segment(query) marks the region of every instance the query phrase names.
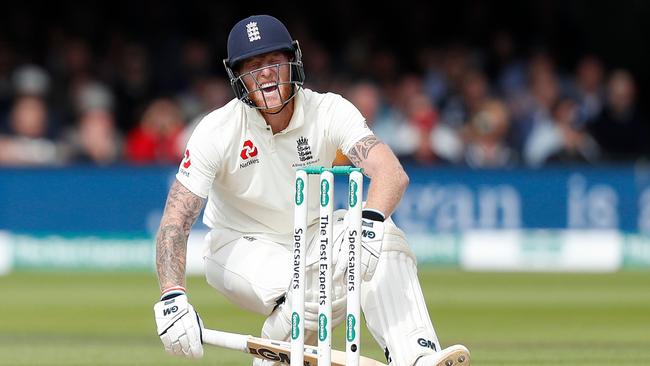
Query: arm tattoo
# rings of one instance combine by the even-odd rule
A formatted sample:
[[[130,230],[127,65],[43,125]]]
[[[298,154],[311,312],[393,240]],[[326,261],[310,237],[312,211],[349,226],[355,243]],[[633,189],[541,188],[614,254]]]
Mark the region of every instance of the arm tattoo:
[[[370,135],[363,138],[356,143],[348,153],[347,156],[350,160],[355,166],[359,167],[362,162],[368,157],[370,151],[376,146],[383,143],[374,135]]]
[[[191,192],[176,180],[170,189],[167,199],[165,209],[157,236],[156,249],[156,263],[161,290],[174,285],[184,286],[185,276],[187,241],[190,230],[203,206],[204,200]]]

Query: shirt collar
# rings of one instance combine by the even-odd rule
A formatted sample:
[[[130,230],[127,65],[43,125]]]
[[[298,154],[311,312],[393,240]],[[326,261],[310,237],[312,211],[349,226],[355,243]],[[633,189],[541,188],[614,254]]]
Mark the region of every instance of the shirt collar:
[[[294,99],[294,111],[291,119],[289,123],[285,129],[279,132],[282,133],[286,133],[295,129],[302,127],[304,123],[304,96],[303,89],[299,88]]]

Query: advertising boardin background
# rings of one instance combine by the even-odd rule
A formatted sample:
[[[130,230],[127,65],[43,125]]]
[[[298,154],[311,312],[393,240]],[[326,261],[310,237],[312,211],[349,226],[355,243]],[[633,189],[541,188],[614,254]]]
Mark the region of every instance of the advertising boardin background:
[[[406,168],[412,182],[392,218],[406,233],[419,261],[424,264],[458,266],[472,270],[535,271],[612,271],[622,267],[637,268],[650,267],[650,170],[633,166],[611,167],[568,167],[543,169],[487,170],[468,170],[457,168]],[[153,266],[154,238],[168,189],[174,178],[176,167],[126,167],[104,168],[76,167],[43,169],[0,169],[0,273],[12,269],[65,268],[90,269],[151,270]],[[208,229],[199,221],[191,234],[188,270],[201,272],[202,237]],[[344,207],[346,185],[336,181],[337,206]]]

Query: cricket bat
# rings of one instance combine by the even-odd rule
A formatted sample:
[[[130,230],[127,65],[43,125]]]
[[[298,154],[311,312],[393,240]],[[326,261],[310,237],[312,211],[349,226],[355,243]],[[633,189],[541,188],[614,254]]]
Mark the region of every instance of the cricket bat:
[[[271,340],[240,334],[214,330],[204,328],[202,335],[204,344],[209,344],[215,346],[236,350],[250,354],[254,357],[290,365],[291,347],[289,342]],[[313,346],[305,346],[304,353],[304,362],[305,366],[317,366],[318,362],[318,348]],[[332,350],[331,353],[332,366],[346,366],[346,355],[344,351]],[[387,366],[385,364],[369,358],[360,356],[360,366]]]

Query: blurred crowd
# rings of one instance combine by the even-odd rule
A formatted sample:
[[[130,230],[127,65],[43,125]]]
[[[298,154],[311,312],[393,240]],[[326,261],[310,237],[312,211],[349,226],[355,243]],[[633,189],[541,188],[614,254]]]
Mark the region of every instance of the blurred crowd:
[[[596,163],[648,159],[650,144],[650,123],[639,102],[637,81],[631,72],[605,64],[596,54],[584,54],[570,67],[560,66],[550,53],[541,48],[522,54],[518,53],[509,33],[498,34],[488,51],[457,43],[437,47],[423,46],[414,51],[413,68],[402,68],[403,56],[397,51],[370,47],[353,40],[336,52],[327,49],[305,31],[298,30],[294,36],[301,41],[307,79],[305,87],[322,92],[331,91],[345,96],[359,108],[376,134],[391,147],[402,161],[426,165],[446,164],[478,168],[497,168],[521,166],[538,167],[556,163]],[[8,42],[0,40],[0,166],[54,166],[74,164],[179,164],[188,137],[202,116],[228,102],[233,96],[219,61],[226,51],[200,39],[176,40],[178,52],[159,53],[146,44],[115,34],[106,48],[98,52],[86,39],[61,33],[51,35],[42,61],[27,60]]]

